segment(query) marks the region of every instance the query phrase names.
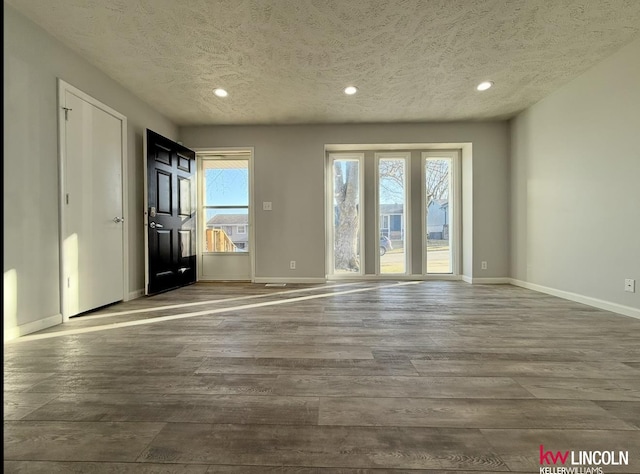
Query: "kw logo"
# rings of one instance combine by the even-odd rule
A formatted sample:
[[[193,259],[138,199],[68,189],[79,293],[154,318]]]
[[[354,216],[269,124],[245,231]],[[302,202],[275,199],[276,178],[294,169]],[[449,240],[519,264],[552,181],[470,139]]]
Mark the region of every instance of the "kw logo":
[[[551,451],[545,451],[543,445],[540,445],[540,458],[539,464],[556,464],[560,461],[564,465],[569,457],[570,451],[565,451],[564,453],[560,451],[554,453]]]

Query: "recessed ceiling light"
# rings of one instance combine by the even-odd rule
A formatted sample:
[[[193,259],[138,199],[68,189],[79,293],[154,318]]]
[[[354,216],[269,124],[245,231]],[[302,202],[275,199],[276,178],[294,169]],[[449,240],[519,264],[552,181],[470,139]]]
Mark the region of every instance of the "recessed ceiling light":
[[[354,86],[349,86],[344,89],[344,93],[348,95],[353,95],[357,93],[358,89]]]
[[[226,90],[221,88],[218,88],[214,90],[214,94],[219,97],[226,97],[228,96],[228,92]]]
[[[487,90],[493,86],[493,82],[491,81],[486,81],[481,83],[477,86],[477,90],[479,91],[483,91]]]

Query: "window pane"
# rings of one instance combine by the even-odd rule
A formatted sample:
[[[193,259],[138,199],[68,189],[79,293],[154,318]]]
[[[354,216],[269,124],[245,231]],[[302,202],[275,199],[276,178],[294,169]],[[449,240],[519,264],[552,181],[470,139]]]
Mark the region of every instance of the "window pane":
[[[451,182],[451,158],[428,158],[426,162],[425,191],[426,199],[427,247],[426,251],[427,257],[427,273],[452,273],[452,237],[450,196]]]
[[[205,209],[206,216],[205,237],[205,252],[245,252],[249,251],[249,241],[248,208],[234,208],[230,209]]]
[[[389,159],[380,159],[378,168],[379,184],[378,194],[379,198],[379,250],[380,254],[379,269],[379,274],[406,274],[405,227],[406,220],[404,214],[406,203],[406,160],[402,158],[391,158]]]
[[[249,198],[248,160],[203,159],[204,185],[204,206],[248,206]]]
[[[333,235],[334,251],[334,273],[360,272],[361,265],[359,248],[360,238],[360,191],[359,187],[360,177],[360,170],[359,161],[355,160],[344,159],[334,161],[333,169],[334,211],[334,231]]]

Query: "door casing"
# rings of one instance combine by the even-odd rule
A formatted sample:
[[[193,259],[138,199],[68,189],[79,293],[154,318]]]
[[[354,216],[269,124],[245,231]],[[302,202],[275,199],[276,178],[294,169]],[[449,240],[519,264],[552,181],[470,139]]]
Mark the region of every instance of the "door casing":
[[[382,273],[380,270],[380,252],[375,252],[375,275],[383,277],[408,276],[412,274],[412,254],[411,249],[412,245],[411,224],[411,152],[403,151],[397,152],[378,152],[374,153],[375,167],[374,187],[375,203],[376,206],[374,219],[376,232],[375,234],[376,242],[378,241],[381,228],[380,215],[381,201],[380,190],[380,161],[387,159],[397,159],[404,161],[404,196],[403,213],[404,231],[405,271],[401,273]],[[391,216],[388,217],[389,228],[391,228]]]
[[[197,210],[199,217],[197,224],[197,273],[197,281],[246,281],[255,282],[255,272],[256,250],[255,240],[254,165],[254,147],[231,147],[229,148],[192,148],[196,152],[197,172]],[[204,229],[206,225],[206,220],[202,210],[204,201],[202,181],[203,175],[203,158],[213,155],[233,159],[234,156],[242,156],[248,158],[249,190],[249,211],[248,216],[249,260],[250,274],[246,279],[241,269],[237,272],[243,276],[220,277],[206,274],[207,265],[205,263],[206,258],[216,259],[222,266],[237,271],[237,267],[232,261],[236,257],[244,258],[244,255],[225,254],[219,253],[208,254],[204,252]]]
[[[364,153],[329,153],[326,160],[325,173],[325,192],[326,196],[325,203],[325,233],[326,251],[325,272],[327,278],[336,279],[360,277],[365,275],[366,252],[365,241],[365,164]],[[360,271],[351,273],[335,273],[335,257],[334,244],[335,222],[334,199],[335,188],[334,177],[334,162],[342,160],[352,160],[357,162],[359,167],[358,183],[359,189],[359,217],[360,235],[358,243],[360,251]]]
[[[127,171],[128,167],[127,142],[127,117],[61,79],[58,77],[58,122],[59,192],[59,246],[60,260],[59,271],[60,293],[60,310],[63,317],[63,322],[68,321],[70,317],[68,306],[70,296],[64,272],[66,259],[69,257],[65,248],[65,231],[67,227],[66,199],[67,183],[66,177],[67,155],[66,125],[65,94],[69,92],[82,100],[120,120],[121,138],[121,181],[122,203],[122,220],[123,259],[122,292],[124,301],[129,300],[129,267],[128,234],[129,217],[128,212],[128,189],[126,185],[128,181]]]
[[[461,275],[461,258],[462,222],[462,179],[461,150],[455,149],[453,150],[444,150],[438,151],[434,150],[424,151],[421,154],[421,208],[424,210],[421,214],[422,223],[421,221],[422,229],[427,229],[427,221],[425,212],[427,199],[425,190],[426,162],[428,158],[438,158],[443,157],[449,159],[451,164],[450,172],[451,178],[450,200],[452,203],[452,220],[453,230],[451,242],[452,248],[451,256],[452,260],[451,265],[451,273],[427,273],[428,258],[427,247],[428,236],[426,232],[423,232],[422,239],[423,256],[422,260],[423,276],[440,276],[444,277],[449,276],[457,277]]]

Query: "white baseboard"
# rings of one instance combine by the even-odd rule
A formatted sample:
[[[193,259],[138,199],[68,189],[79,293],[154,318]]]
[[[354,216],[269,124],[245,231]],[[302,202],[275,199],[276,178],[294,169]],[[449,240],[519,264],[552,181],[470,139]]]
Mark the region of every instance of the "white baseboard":
[[[136,299],[140,297],[144,296],[144,289],[140,289],[129,293],[126,300],[124,301],[128,301]]]
[[[253,281],[256,283],[280,283],[303,284],[322,284],[326,283],[326,279],[322,278],[309,278],[301,277],[303,278],[287,277],[255,277]]]
[[[506,277],[490,277],[488,278],[472,278],[472,282],[470,283],[477,284],[509,284],[511,283],[511,279]]]
[[[4,328],[4,342],[29,334],[54,326],[62,323],[63,319],[62,314],[58,314],[39,320],[35,321],[11,328]]]
[[[457,275],[442,274],[424,275],[360,275],[339,274],[335,275],[327,276],[327,280],[332,281],[457,281],[461,280],[461,276]]]
[[[511,284],[511,278],[505,277],[495,277],[479,278],[475,278],[464,275],[462,277],[463,281],[470,284]]]
[[[583,295],[556,289],[512,278],[509,282],[513,285],[559,297],[565,299],[577,302],[605,310],[635,318],[640,319],[640,309],[635,308]]]

